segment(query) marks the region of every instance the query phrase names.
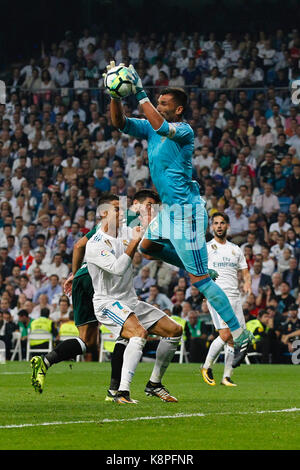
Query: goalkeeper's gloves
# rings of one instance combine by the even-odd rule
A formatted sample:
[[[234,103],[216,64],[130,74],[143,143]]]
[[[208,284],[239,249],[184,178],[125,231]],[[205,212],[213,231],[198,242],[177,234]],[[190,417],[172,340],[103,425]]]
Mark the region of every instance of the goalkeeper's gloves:
[[[132,64],[130,64],[129,67],[130,74],[128,74],[128,77],[132,83],[133,92],[136,98],[139,102],[141,104],[145,103],[150,101],[143,87],[141,79]]]
[[[216,271],[212,269],[208,269],[208,273],[209,273],[211,279],[214,281],[219,277],[219,275]]]

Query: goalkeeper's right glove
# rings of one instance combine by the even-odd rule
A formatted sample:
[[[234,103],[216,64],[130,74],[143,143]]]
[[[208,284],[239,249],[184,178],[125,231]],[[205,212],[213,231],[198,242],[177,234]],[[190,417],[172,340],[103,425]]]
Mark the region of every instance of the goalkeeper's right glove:
[[[130,74],[128,74],[128,77],[132,83],[133,92],[136,98],[139,102],[141,104],[145,103],[150,101],[143,87],[141,78],[140,78],[133,65],[131,63],[128,68],[129,68]]]
[[[212,269],[208,269],[208,274],[209,272],[210,277],[214,282],[219,276],[218,272]]]

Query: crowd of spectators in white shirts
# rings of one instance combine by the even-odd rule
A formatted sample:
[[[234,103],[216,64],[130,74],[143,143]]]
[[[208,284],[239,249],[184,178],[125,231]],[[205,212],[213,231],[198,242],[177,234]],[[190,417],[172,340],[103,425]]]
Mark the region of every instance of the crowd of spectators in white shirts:
[[[103,89],[102,74],[110,60],[134,64],[154,102],[162,86],[184,86],[189,96],[189,104],[185,117],[195,132],[195,149],[193,159],[194,178],[198,180],[210,216],[217,211],[226,213],[230,219],[229,239],[243,248],[252,278],[252,295],[243,297],[244,311],[255,317],[260,310],[270,308],[288,322],[290,306],[300,308],[299,271],[300,249],[300,117],[299,106],[292,103],[289,85],[299,72],[300,38],[298,31],[286,32],[279,30],[268,36],[261,32],[254,37],[247,33],[237,38],[231,33],[220,39],[213,32],[204,38],[198,33],[167,34],[163,38],[153,33],[145,37],[139,33],[114,39],[106,34],[96,37],[87,28],[77,40],[72,32],[67,32],[62,40],[41,48],[40,58],[32,58],[26,63],[14,64],[7,76],[7,103],[0,107],[0,337],[4,336],[7,323],[19,324],[18,311],[26,309],[30,318],[38,318],[42,308],[49,308],[51,318],[58,325],[68,319],[73,304],[63,293],[63,284],[70,271],[74,243],[95,225],[98,198],[105,192],[126,196],[130,208],[135,192],[143,188],[153,188],[148,166],[147,143],[125,135],[111,125],[108,96]],[[141,298],[170,311],[177,305],[183,317],[209,320],[206,304],[189,285],[185,273],[165,263],[144,260],[138,252],[133,262],[136,275],[135,286]],[[128,98],[125,104],[127,116],[142,117],[133,98]],[[299,329],[300,312],[294,323]]]

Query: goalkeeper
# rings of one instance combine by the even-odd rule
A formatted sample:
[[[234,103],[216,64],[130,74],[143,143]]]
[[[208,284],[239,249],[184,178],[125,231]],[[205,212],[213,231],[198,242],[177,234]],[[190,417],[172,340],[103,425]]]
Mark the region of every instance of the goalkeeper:
[[[183,89],[169,87],[162,90],[158,99],[158,104],[156,109],[151,103],[144,89],[140,78],[131,64],[128,69],[127,77],[132,83],[133,92],[146,119],[127,118],[120,100],[111,96],[111,102],[110,107],[112,124],[122,132],[140,139],[146,139],[148,143],[149,166],[152,180],[159,194],[164,207],[149,225],[141,245],[142,252],[149,257],[159,258],[169,263],[176,264],[174,259],[179,257],[182,264],[189,275],[191,282],[201,292],[230,328],[235,345],[238,351],[243,351],[245,356],[253,334],[241,327],[225,293],[211,278],[208,271],[208,258],[205,237],[208,221],[205,202],[200,195],[198,184],[192,180],[192,156],[194,149],[194,134],[192,128],[182,119],[187,105],[187,96]],[[116,63],[112,62],[107,67],[107,71],[114,67]],[[243,361],[243,355],[239,354],[239,358]]]

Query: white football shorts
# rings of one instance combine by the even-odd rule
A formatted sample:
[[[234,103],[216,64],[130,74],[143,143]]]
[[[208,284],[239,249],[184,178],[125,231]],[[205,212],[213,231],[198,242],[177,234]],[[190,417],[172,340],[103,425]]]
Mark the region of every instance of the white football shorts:
[[[241,327],[245,329],[245,320],[242,307],[242,301],[240,297],[228,297],[228,299],[232,307],[234,312],[237,317]],[[211,315],[214,326],[216,330],[225,329],[225,328],[229,328],[227,324],[220,316],[216,311],[209,303],[207,300],[207,302],[208,308]]]
[[[97,320],[102,324],[107,327],[116,338],[121,336],[122,329],[125,322],[130,314],[134,313],[145,329],[148,330],[157,322],[166,315],[163,311],[143,301],[138,301],[134,308],[128,307],[125,303],[109,299],[106,303],[94,301],[94,309]]]

